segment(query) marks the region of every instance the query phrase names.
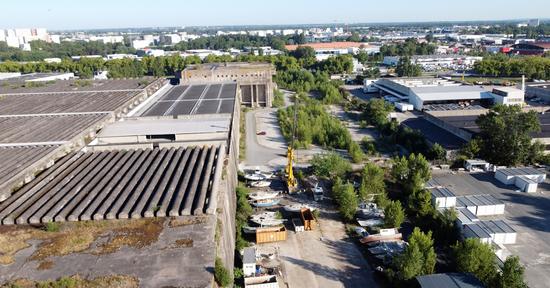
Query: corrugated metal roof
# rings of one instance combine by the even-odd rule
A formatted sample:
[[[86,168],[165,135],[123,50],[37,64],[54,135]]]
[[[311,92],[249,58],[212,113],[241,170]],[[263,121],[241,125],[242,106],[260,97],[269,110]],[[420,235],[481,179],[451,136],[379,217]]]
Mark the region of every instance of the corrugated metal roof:
[[[502,173],[507,176],[517,176],[536,175],[542,175],[546,173],[531,167],[519,167],[517,168],[508,168],[498,169],[497,172]]]
[[[256,262],[256,249],[252,247],[245,247],[243,253],[243,263],[246,264],[255,264]]]
[[[447,188],[440,188],[439,187],[431,189],[431,192],[433,196],[438,198],[443,197],[457,197]]]
[[[458,214],[457,216],[463,223],[467,223],[479,221],[479,218],[475,215],[469,210],[464,208],[459,208],[461,209],[456,209],[458,210]]]
[[[483,239],[490,238],[490,236],[486,230],[481,226],[477,224],[466,224],[465,227],[465,229],[469,229],[477,238]]]

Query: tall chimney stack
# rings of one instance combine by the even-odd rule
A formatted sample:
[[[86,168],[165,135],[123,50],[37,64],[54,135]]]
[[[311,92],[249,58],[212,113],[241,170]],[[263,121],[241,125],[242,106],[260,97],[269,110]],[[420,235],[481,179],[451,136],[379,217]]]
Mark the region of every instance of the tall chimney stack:
[[[522,75],[522,83],[521,90],[525,92],[525,75]]]

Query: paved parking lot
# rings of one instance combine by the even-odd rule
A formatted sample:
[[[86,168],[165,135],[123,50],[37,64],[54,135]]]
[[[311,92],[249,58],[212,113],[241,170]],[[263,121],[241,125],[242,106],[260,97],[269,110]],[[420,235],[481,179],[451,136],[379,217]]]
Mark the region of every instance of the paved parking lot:
[[[517,243],[512,245],[504,245],[514,255],[518,255],[526,268],[526,278],[530,287],[547,287],[550,282],[550,246],[549,240],[550,236],[550,194],[548,181],[539,185],[539,192],[530,194],[516,191],[517,187],[504,185],[496,180],[493,172],[481,173],[452,173],[440,171],[433,171],[433,178],[442,185],[448,187],[457,195],[490,194],[505,202],[505,214],[496,218],[504,218],[517,232]]]

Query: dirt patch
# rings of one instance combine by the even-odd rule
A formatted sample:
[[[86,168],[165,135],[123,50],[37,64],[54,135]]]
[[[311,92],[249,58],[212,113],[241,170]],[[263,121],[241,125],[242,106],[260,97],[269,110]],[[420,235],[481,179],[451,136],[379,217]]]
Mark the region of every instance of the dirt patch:
[[[163,229],[163,220],[155,218],[155,220],[131,227],[118,228],[113,231],[113,235],[103,244],[98,247],[98,251],[95,251],[94,254],[107,254],[112,253],[118,250],[123,246],[127,246],[137,248],[141,248],[148,246],[157,241],[159,236]]]
[[[191,225],[195,225],[202,224],[206,223],[207,219],[207,217],[198,217],[182,218],[178,218],[172,217],[167,225],[171,228],[184,226]]]
[[[141,248],[157,241],[164,225],[164,219],[156,218],[149,219],[114,220],[104,221],[86,221],[70,223],[63,223],[59,225],[59,231],[48,232],[40,228],[15,226],[2,229],[0,235],[0,264],[7,265],[11,264],[15,261],[14,256],[17,252],[30,246],[30,240],[42,240],[37,249],[29,259],[41,261],[51,256],[61,256],[73,253],[84,252],[103,254],[115,252],[123,246]],[[88,251],[93,243],[100,237],[106,237],[107,241],[92,251]]]
[[[174,248],[186,248],[193,247],[193,239],[187,238],[183,239],[180,239],[176,240],[174,244],[171,246]]]
[[[37,268],[39,270],[48,270],[54,267],[54,263],[55,262],[47,260],[45,261],[40,262]]]
[[[3,284],[0,288],[7,288],[18,287],[22,288],[41,287],[58,287],[71,288],[75,287],[82,288],[96,288],[100,287],[121,288],[130,288],[139,287],[139,281],[134,277],[123,275],[112,275],[94,278],[95,279],[84,279],[77,275],[67,277],[63,277],[54,281],[34,281],[26,279],[19,279]]]
[[[17,252],[30,246],[29,240],[34,239],[43,239],[47,236],[45,231],[30,227],[26,227],[18,229],[14,226],[10,226],[9,228],[5,227],[0,232],[0,264],[5,265],[11,264],[15,261],[14,256]]]

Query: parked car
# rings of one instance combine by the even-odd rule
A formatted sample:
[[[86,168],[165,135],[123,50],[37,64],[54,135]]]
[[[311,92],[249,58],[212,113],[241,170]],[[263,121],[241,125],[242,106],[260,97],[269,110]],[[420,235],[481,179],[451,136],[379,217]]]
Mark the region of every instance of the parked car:
[[[264,131],[260,131],[256,133],[258,134],[256,135],[263,135],[261,136],[266,135],[266,132]]]

